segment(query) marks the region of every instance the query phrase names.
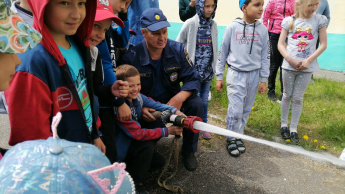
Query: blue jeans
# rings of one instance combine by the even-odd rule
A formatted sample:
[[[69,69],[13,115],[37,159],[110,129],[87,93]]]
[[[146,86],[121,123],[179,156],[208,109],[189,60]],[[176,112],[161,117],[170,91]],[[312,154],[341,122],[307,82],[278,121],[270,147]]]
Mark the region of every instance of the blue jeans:
[[[201,83],[201,86],[199,91],[199,95],[202,101],[204,110],[203,112],[202,121],[206,123],[207,123],[208,106],[208,99],[211,83],[211,81],[207,81],[209,82]]]

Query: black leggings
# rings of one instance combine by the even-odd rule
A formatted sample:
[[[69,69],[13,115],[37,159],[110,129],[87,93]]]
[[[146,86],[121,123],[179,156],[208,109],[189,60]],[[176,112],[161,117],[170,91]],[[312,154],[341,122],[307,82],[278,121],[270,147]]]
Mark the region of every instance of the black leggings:
[[[274,36],[270,35],[269,36],[271,49],[270,56],[270,73],[268,79],[268,88],[271,92],[271,90],[275,90],[275,84],[277,73],[280,67],[280,76],[281,90],[281,94],[283,91],[282,72],[281,65],[282,67],[283,58],[278,49],[278,44],[279,36],[278,34]]]

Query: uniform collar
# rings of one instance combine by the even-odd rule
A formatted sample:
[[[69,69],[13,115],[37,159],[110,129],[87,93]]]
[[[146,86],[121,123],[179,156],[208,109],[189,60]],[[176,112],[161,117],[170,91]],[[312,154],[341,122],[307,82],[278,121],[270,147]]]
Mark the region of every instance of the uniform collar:
[[[144,38],[141,43],[144,51],[140,56],[140,64],[141,66],[145,66],[149,64],[150,64],[150,57],[145,40]],[[164,58],[172,58],[174,57],[173,52],[171,52],[170,44],[170,39],[168,39],[166,47],[163,50],[162,54],[161,59]]]

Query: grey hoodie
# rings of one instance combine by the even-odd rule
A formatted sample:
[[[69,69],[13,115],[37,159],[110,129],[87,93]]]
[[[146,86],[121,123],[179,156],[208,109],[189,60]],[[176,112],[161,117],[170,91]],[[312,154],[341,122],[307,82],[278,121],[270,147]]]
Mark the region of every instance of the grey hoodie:
[[[269,39],[268,36],[268,32],[267,28],[258,21],[252,24],[249,24],[239,18],[235,19],[225,30],[218,59],[216,66],[216,72],[217,80],[223,80],[223,76],[225,69],[225,63],[229,64],[231,68],[237,71],[251,71],[255,70],[260,69],[261,82],[266,82],[269,74],[268,43]]]

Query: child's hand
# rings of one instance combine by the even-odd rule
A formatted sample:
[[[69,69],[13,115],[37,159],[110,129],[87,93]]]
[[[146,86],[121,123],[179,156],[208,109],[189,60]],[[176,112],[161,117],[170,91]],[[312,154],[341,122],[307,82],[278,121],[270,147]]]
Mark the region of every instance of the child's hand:
[[[224,84],[223,80],[217,80],[216,85],[217,92],[218,91],[222,91],[223,84]]]
[[[125,3],[125,8],[120,11],[123,13],[127,13],[129,5],[132,3],[132,0],[128,1]]]
[[[93,144],[102,151],[103,154],[107,153],[106,152],[106,147],[103,142],[100,138],[95,139],[93,140]]]
[[[178,112],[177,110],[175,114],[179,116],[183,116],[187,117],[184,113],[178,110]]]
[[[127,81],[117,80],[112,86],[111,88],[112,92],[113,95],[117,97],[122,97],[124,98],[128,96],[129,85]]]
[[[145,107],[143,107],[142,110],[142,118],[147,122],[151,122],[156,120],[156,118],[149,112],[153,112],[156,110],[151,108]]]
[[[172,125],[173,126],[168,127],[169,134],[174,135],[181,135],[183,130],[183,128],[181,127],[176,126]]]
[[[300,66],[298,66],[300,67],[296,69],[300,70],[304,70],[309,68],[310,67],[310,63],[308,59],[306,59],[302,61]]]
[[[188,4],[192,7],[194,7],[196,4],[196,0],[191,0],[190,4]]]
[[[259,87],[258,93],[259,92],[261,94],[265,94],[266,90],[267,90],[266,83],[264,82],[260,82]]]
[[[298,70],[301,65],[302,65],[302,61],[301,61],[291,58],[292,59],[288,60],[288,63],[296,69]]]
[[[122,105],[118,107],[118,112],[117,119],[120,121],[127,121],[131,119],[132,119],[131,111],[129,107],[126,103],[123,103]]]

